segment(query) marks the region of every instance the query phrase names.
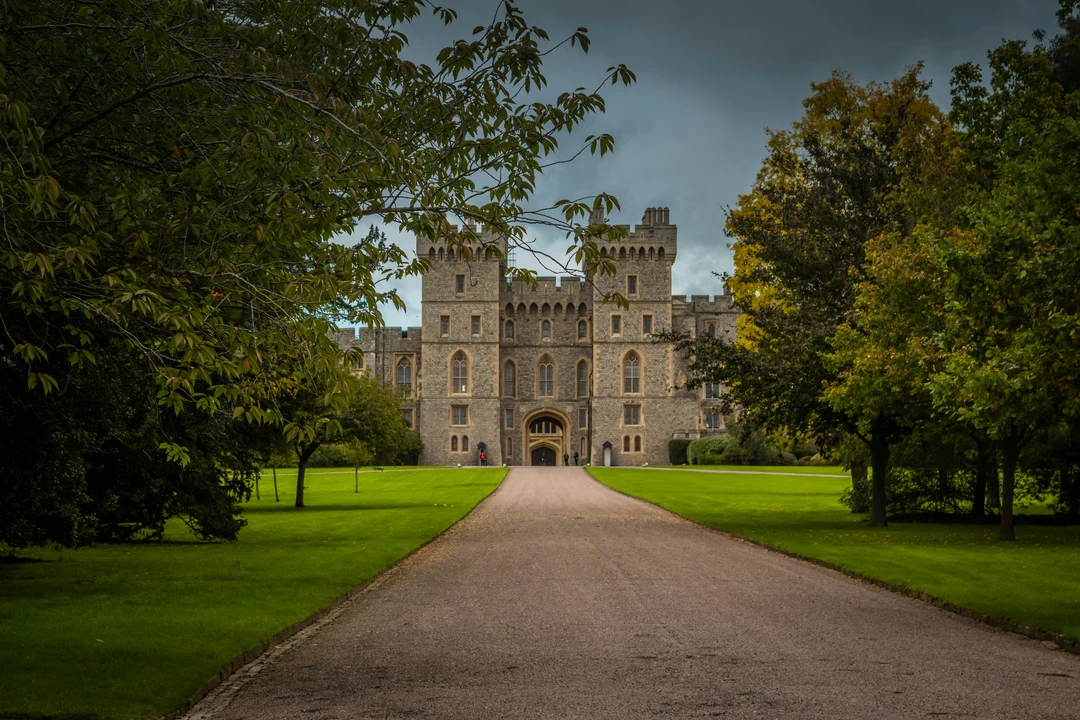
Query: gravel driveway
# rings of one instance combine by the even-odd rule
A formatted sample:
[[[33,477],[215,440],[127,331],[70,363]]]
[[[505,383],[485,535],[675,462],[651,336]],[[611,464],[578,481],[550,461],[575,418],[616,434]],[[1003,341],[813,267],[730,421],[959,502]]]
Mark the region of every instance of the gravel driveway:
[[[729,539],[603,487],[578,468],[513,468],[502,487],[454,529],[390,572],[314,635],[272,661],[213,712],[214,718],[830,718],[1080,718],[1080,659],[1032,640],[989,628],[818,567]]]

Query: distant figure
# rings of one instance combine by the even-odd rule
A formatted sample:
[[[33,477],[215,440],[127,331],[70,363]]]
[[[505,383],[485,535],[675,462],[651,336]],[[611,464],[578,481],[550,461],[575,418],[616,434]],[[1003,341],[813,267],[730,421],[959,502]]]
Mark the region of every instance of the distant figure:
[[[574,464],[576,466],[578,465],[579,459],[579,455],[576,451],[573,456]]]
[[[486,452],[482,451],[479,456],[481,466],[485,466],[486,464]]]
[[[564,462],[564,466],[569,465],[569,458],[568,454],[564,453],[563,458]]]

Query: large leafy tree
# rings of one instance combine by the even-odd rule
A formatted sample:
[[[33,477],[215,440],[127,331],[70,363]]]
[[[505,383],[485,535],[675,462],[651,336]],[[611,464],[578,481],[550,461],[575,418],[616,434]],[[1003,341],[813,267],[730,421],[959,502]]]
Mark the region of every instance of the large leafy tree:
[[[751,192],[741,197],[726,222],[737,263],[730,285],[737,304],[745,310],[740,342],[730,345],[708,337],[680,339],[680,348],[691,356],[692,379],[725,383],[731,400],[768,427],[824,438],[847,431],[862,437],[871,448],[873,472],[871,524],[885,525],[885,481],[890,441],[903,424],[892,407],[881,407],[868,414],[864,408],[832,403],[824,396],[825,384],[835,381],[837,369],[825,361],[838,327],[850,318],[859,283],[865,279],[867,243],[886,232],[910,230],[910,217],[897,199],[904,178],[899,168],[905,154],[940,123],[940,113],[927,96],[928,87],[917,66],[889,84],[858,85],[849,75],[837,72],[827,81],[813,85],[813,94],[804,101],[805,114],[790,130],[770,133],[768,154]]]
[[[469,230],[451,230],[453,218],[473,220],[518,242],[531,221],[565,229],[578,262],[596,272],[612,270],[599,254],[595,239],[619,232],[585,220],[595,205],[610,211],[616,204],[611,196],[562,201],[552,208],[529,207],[533,188],[544,168],[588,152],[609,152],[613,138],[601,134],[565,151],[559,143],[586,118],[605,109],[599,92],[579,88],[541,101],[532,92],[545,88],[544,56],[560,47],[589,48],[584,28],[559,43],[525,21],[515,4],[504,2],[490,24],[445,48],[427,64],[410,59],[403,28],[428,16],[449,24],[455,13],[420,0],[129,0],[101,3],[60,0],[0,0],[0,235],[0,353],[22,385],[3,389],[60,405],[77,368],[114,356],[130,359],[153,384],[157,402],[173,413],[232,414],[255,422],[282,421],[274,399],[283,386],[269,369],[299,346],[306,351],[294,375],[318,382],[338,367],[341,353],[328,334],[336,321],[379,325],[378,304],[401,301],[382,279],[423,271],[426,262],[395,246],[367,242],[350,248],[332,241],[367,217],[461,247],[477,245]],[[183,437],[162,433],[159,451],[180,463],[197,462]],[[621,65],[597,82],[631,83],[634,75]],[[85,478],[71,461],[71,493],[80,492]],[[23,453],[46,453],[40,442],[20,448]]]

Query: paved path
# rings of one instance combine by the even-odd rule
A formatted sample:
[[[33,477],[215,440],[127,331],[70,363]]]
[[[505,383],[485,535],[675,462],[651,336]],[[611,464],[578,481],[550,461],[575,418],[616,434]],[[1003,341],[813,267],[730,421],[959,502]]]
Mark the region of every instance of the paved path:
[[[320,631],[271,662],[233,697],[217,718],[583,718],[909,718],[940,717],[1040,719],[1080,717],[1080,659],[1019,636],[1001,632],[806,563],[734,541],[602,487],[577,468],[515,468],[500,489],[460,525],[391,572]]]

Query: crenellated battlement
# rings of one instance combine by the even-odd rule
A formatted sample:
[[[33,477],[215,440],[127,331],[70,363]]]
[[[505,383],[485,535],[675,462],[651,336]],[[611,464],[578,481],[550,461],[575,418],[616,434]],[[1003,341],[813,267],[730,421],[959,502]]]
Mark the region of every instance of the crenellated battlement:
[[[427,257],[431,262],[448,261],[484,261],[491,260],[502,261],[506,254],[507,246],[505,238],[489,231],[482,226],[467,223],[462,226],[450,224],[449,229],[452,235],[460,234],[465,245],[464,250],[448,248],[445,241],[433,241],[420,237],[416,237],[416,252],[418,257]]]

